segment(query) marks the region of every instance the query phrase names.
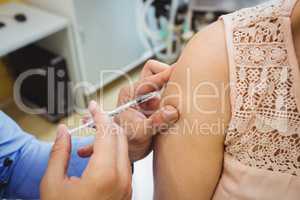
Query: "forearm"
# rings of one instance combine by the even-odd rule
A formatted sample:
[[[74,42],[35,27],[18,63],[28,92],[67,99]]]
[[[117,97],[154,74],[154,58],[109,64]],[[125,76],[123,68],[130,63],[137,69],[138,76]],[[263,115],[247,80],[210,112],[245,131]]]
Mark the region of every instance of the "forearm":
[[[4,198],[11,198],[34,199],[39,198],[39,186],[42,178],[46,169],[52,145],[51,143],[42,142],[32,138],[15,154],[17,154],[10,180],[7,189],[5,189]],[[80,158],[77,154],[77,149],[87,144],[92,143],[93,137],[88,137],[86,138],[74,138],[72,142],[72,150],[71,159],[68,171],[69,176],[80,176],[85,167],[87,163],[87,159]]]

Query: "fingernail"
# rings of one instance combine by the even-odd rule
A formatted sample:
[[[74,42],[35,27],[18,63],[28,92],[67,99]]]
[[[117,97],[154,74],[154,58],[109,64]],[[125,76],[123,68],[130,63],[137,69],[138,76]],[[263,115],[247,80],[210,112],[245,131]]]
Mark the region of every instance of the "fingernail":
[[[173,108],[175,107],[170,106],[166,106],[163,111],[164,116],[166,121],[170,123],[173,123],[177,121],[178,119],[178,113],[177,109]]]
[[[58,132],[56,136],[56,141],[60,140],[64,135],[64,132],[62,130],[58,130]]]
[[[98,104],[97,103],[97,102],[93,100],[93,101],[90,102],[89,106],[89,110],[95,110],[96,109]]]

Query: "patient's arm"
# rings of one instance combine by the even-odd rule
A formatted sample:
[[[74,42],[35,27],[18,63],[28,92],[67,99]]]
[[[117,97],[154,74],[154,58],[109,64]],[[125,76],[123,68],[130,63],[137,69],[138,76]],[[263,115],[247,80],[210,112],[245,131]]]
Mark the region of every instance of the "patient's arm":
[[[230,108],[228,83],[229,81],[229,71],[227,61],[227,55],[223,25],[220,21],[211,25],[196,35],[188,44],[179,60],[175,65],[176,68],[168,85],[164,94],[163,104],[175,105],[179,107],[181,118],[173,129],[162,135],[157,136],[154,143],[155,200],[181,200],[210,199],[218,182],[222,168],[224,132],[230,117]]]

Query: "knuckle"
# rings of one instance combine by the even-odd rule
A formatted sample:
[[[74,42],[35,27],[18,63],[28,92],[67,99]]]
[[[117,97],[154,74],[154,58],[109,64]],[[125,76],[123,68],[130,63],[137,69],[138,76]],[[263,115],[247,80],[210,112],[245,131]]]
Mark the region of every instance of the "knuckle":
[[[153,130],[153,128],[151,127],[149,127],[144,129],[148,129],[146,130],[141,131],[133,132],[127,135],[127,138],[130,145],[139,145],[143,144],[143,145],[147,143],[152,140],[151,139]]]
[[[118,184],[119,180],[119,176],[116,168],[112,167],[106,170],[105,171],[103,179],[103,183],[105,188],[113,188]],[[100,187],[103,187],[102,183],[101,185],[97,185]]]
[[[51,150],[51,153],[50,154],[52,158],[60,155],[61,154],[65,154],[69,153],[66,149],[64,145],[58,144],[54,144]]]
[[[164,114],[164,110],[159,110],[159,111],[155,113],[151,116],[152,122],[152,124],[154,127],[160,124],[165,122]]]
[[[129,86],[125,86],[121,88],[119,94],[119,99],[120,103],[124,103],[129,100],[130,100],[131,96],[133,95],[133,91],[132,87]]]
[[[164,75],[160,77],[160,81],[166,83],[164,82],[168,82],[169,78],[168,76]]]
[[[121,123],[121,118],[120,114],[117,115],[113,117],[114,122],[118,124],[119,126]]]
[[[106,187],[111,189],[120,194],[123,196],[128,196],[126,195],[131,194],[131,189],[132,191],[131,184],[131,174],[128,170],[128,172],[122,171],[123,172],[119,172],[115,171],[118,172],[113,175],[115,176],[108,178],[111,180],[106,182]]]
[[[129,194],[127,193],[131,191],[131,181],[130,174],[128,173],[124,174],[119,173],[117,169],[115,168],[111,168],[111,169],[106,171],[105,173],[105,177],[100,187],[103,189],[103,187],[107,189],[108,190],[113,190],[118,192],[121,194]]]
[[[52,156],[57,154],[61,152],[62,151],[64,151],[64,147],[62,145],[56,144],[54,145],[53,146],[51,150],[51,154]]]
[[[164,109],[170,110],[177,111],[177,110],[174,106],[170,105],[166,105]]]
[[[153,59],[149,59],[151,60],[146,61],[146,64],[145,62],[144,68],[149,69],[147,68],[151,68],[151,65],[152,67],[155,62]]]
[[[148,132],[149,127],[144,123],[137,123],[135,124],[130,124],[128,127],[126,126],[125,130],[127,138],[129,141],[130,142],[140,143],[142,141],[146,138],[147,138]]]
[[[43,193],[45,193],[53,190],[53,186],[56,185],[53,180],[50,176],[46,174],[42,179],[40,185],[40,189],[41,193],[45,194]]]
[[[50,184],[47,184],[48,180],[48,176],[46,174],[42,179],[40,185],[40,189],[41,191],[45,190],[48,186]]]
[[[146,77],[144,80],[143,84],[141,84],[139,89],[142,91],[145,90],[156,90],[159,88],[159,84],[158,86],[157,82],[161,82],[161,78],[159,76],[156,81],[153,81],[151,77]]]
[[[131,186],[130,181],[124,180],[126,181],[122,181],[119,185],[119,189],[120,193],[127,194],[131,194],[132,190]]]
[[[123,86],[122,88],[121,86],[120,93],[121,94],[122,94],[128,91],[129,87],[128,89],[128,86]]]

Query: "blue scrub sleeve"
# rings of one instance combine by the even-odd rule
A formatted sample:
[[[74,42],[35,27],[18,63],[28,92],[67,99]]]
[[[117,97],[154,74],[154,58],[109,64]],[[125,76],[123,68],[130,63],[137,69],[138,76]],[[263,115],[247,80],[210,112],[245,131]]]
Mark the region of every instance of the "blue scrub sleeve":
[[[1,111],[0,114],[0,176],[2,173],[2,180],[7,179],[8,181],[2,192],[2,198],[13,199],[39,199],[39,186],[46,169],[51,149],[53,144],[45,142],[39,141],[37,139],[21,130],[17,124],[3,113]],[[94,137],[90,136],[91,137],[82,137],[72,138],[72,148],[71,157],[68,170],[68,175],[80,177],[87,164],[88,159],[80,158],[77,154],[77,149],[93,142]],[[12,164],[8,168],[3,165],[8,158],[12,160]]]

